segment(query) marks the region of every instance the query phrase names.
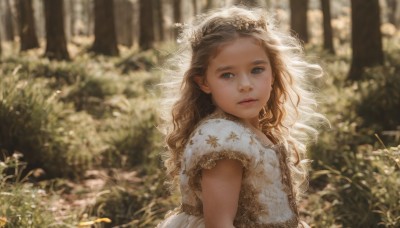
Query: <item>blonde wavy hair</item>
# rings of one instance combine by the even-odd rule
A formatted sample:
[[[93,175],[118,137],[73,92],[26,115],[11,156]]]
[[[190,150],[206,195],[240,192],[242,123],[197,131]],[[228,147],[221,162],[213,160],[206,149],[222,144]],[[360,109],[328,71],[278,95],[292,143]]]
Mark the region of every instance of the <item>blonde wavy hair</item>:
[[[323,116],[315,112],[316,102],[307,84],[308,78],[314,78],[322,75],[322,69],[317,65],[311,64],[304,60],[302,45],[292,36],[279,32],[266,12],[261,9],[252,9],[235,6],[227,8],[218,9],[199,16],[189,25],[184,25],[183,30],[179,38],[179,50],[168,60],[164,69],[164,80],[162,84],[163,98],[161,115],[163,122],[162,128],[166,136],[167,149],[163,157],[167,172],[173,183],[177,183],[182,164],[181,160],[184,148],[192,132],[201,120],[215,111],[210,95],[201,91],[194,79],[195,76],[204,76],[210,59],[216,55],[220,46],[239,37],[252,37],[258,40],[270,59],[274,81],[270,98],[264,108],[260,111],[259,118],[260,127],[263,133],[275,144],[283,143],[288,149],[289,164],[295,189],[298,189],[308,183],[307,178],[306,145],[311,136],[316,136],[317,132],[315,128],[310,125],[312,119]]]

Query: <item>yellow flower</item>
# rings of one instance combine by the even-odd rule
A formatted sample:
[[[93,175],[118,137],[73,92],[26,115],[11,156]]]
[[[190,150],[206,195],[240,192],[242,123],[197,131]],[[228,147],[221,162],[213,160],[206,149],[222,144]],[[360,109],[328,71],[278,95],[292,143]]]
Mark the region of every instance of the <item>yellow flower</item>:
[[[86,227],[96,224],[94,223],[99,223],[103,222],[107,223],[111,223],[111,220],[108,218],[99,218],[92,221],[82,222],[81,221],[78,225],[78,227]]]
[[[7,218],[5,217],[0,217],[0,228],[6,227],[5,226],[7,223]]]

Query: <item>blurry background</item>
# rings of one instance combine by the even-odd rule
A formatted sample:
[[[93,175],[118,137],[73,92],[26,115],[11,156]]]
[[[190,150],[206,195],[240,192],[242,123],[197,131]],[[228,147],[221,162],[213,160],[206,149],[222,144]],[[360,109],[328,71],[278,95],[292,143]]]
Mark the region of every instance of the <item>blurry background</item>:
[[[280,30],[295,35],[302,41],[307,58],[323,67],[326,76],[313,82],[312,89],[318,93],[320,104],[318,108],[329,119],[331,126],[321,126],[319,140],[309,145],[309,155],[313,162],[310,168],[310,187],[300,205],[302,218],[313,227],[400,227],[400,105],[400,1],[396,0],[255,0],[251,1],[209,0],[0,0],[0,227],[154,227],[168,211],[179,205],[179,194],[169,191],[164,184],[165,178],[160,153],[164,149],[163,138],[156,128],[159,122],[157,110],[160,92],[157,87],[162,75],[159,68],[174,51],[180,27],[198,14],[217,7],[240,4],[265,8],[275,16]]]

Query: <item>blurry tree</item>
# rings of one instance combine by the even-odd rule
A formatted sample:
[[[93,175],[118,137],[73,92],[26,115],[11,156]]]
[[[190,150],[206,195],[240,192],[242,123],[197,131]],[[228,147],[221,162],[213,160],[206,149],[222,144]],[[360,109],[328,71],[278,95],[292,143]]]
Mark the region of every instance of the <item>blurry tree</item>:
[[[133,2],[130,0],[115,0],[115,21],[117,40],[118,44],[121,44],[130,47],[133,45],[133,30],[134,26],[133,21],[133,10],[134,12],[133,6]]]
[[[64,10],[64,19],[63,17],[64,25],[64,31],[66,36],[67,42],[68,43],[71,38],[72,34],[71,30],[73,26],[72,26],[71,22],[71,18],[72,18],[74,13],[73,10],[73,0],[64,0],[63,4]]]
[[[199,13],[198,8],[197,0],[192,0],[193,11],[194,15],[197,15]]]
[[[83,0],[82,0],[83,6],[82,12],[82,16],[84,16],[83,20],[84,26],[84,30],[82,27],[83,34],[89,36],[93,35],[94,31],[94,5],[93,1]],[[78,27],[80,27],[79,25]]]
[[[35,29],[34,17],[32,4],[32,0],[18,0],[17,2],[18,14],[19,29],[20,43],[20,50],[23,51],[39,47],[39,45]]]
[[[83,4],[80,0],[67,0],[65,1],[64,2],[64,13],[65,29],[67,40],[69,40],[76,35],[77,35],[77,26],[78,22],[80,19],[81,15],[80,15]]]
[[[1,58],[2,50],[2,45],[1,36],[1,32],[0,35],[0,56]]]
[[[258,1],[256,0],[236,0],[235,4],[236,3],[237,4],[246,5],[244,6],[254,7],[258,5]]]
[[[398,4],[398,0],[387,0],[388,19],[388,22],[396,26],[397,26],[396,16],[396,12],[399,2]]]
[[[351,16],[352,24],[352,62],[350,71],[348,77],[349,80],[360,80],[365,67],[369,67],[383,64],[382,36],[380,29],[381,22],[380,19],[380,13],[379,0],[371,0],[367,1],[363,0],[351,0],[351,6],[352,12]]]
[[[173,0],[173,12],[174,30],[174,34],[175,40],[178,36],[180,31],[180,25],[182,22],[182,7],[181,0]],[[210,1],[212,0],[207,0]]]
[[[155,10],[156,26],[157,36],[157,40],[159,41],[163,41],[165,40],[165,36],[164,25],[165,24],[164,17],[163,1],[161,0],[155,0],[155,5],[154,3]]]
[[[217,7],[216,0],[207,0],[206,3],[205,10],[209,10]]]
[[[3,6],[4,8],[4,27],[5,25],[4,33],[6,41],[13,41],[14,39],[14,31],[13,20],[13,16],[11,7],[10,0],[4,0],[5,6]]]
[[[152,0],[140,0],[139,5],[140,3],[140,23],[139,46],[141,50],[147,50],[153,48],[154,44],[155,37],[154,34],[154,24],[153,15],[154,17],[153,11]]]
[[[290,20],[292,33],[305,43],[308,43],[309,38],[308,35],[307,13],[308,5],[308,0],[290,0],[290,5],[291,15]]]
[[[34,0],[32,1],[33,15],[35,27],[35,33],[40,41],[42,38],[44,41],[46,34],[46,25],[44,11],[44,2],[43,0],[37,1],[39,0]]]
[[[330,0],[321,0],[321,5],[323,16],[323,29],[324,45],[324,49],[329,51],[330,53],[334,54],[335,52],[333,42],[332,28],[331,21],[330,2]]]
[[[94,17],[95,15],[94,31],[95,39],[91,49],[94,53],[106,55],[111,56],[117,56],[119,53],[117,45],[116,31],[115,27],[114,8],[114,0],[94,0]]]
[[[46,32],[46,47],[45,56],[50,59],[63,60],[69,60],[69,54],[67,48],[67,43],[64,28],[64,19],[63,0],[44,0]]]
[[[76,26],[78,19],[78,11],[77,9],[79,6],[80,8],[82,3],[75,0],[70,0],[71,2],[69,5],[69,9],[70,15],[69,22],[70,26],[69,33],[72,37],[76,35]]]

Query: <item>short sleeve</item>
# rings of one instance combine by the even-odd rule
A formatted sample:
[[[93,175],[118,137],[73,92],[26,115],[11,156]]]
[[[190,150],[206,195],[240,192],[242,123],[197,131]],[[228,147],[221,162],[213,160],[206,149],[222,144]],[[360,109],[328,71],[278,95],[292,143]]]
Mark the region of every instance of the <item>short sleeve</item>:
[[[193,133],[185,148],[183,156],[183,163],[185,172],[189,178],[189,185],[197,190],[200,189],[199,183],[196,183],[199,178],[195,178],[200,174],[200,169],[209,169],[213,168],[218,160],[225,159],[234,159],[239,161],[243,166],[246,171],[252,163],[258,159],[260,146],[254,135],[249,132],[249,130],[242,125],[233,121],[224,119],[209,119],[200,125]]]

